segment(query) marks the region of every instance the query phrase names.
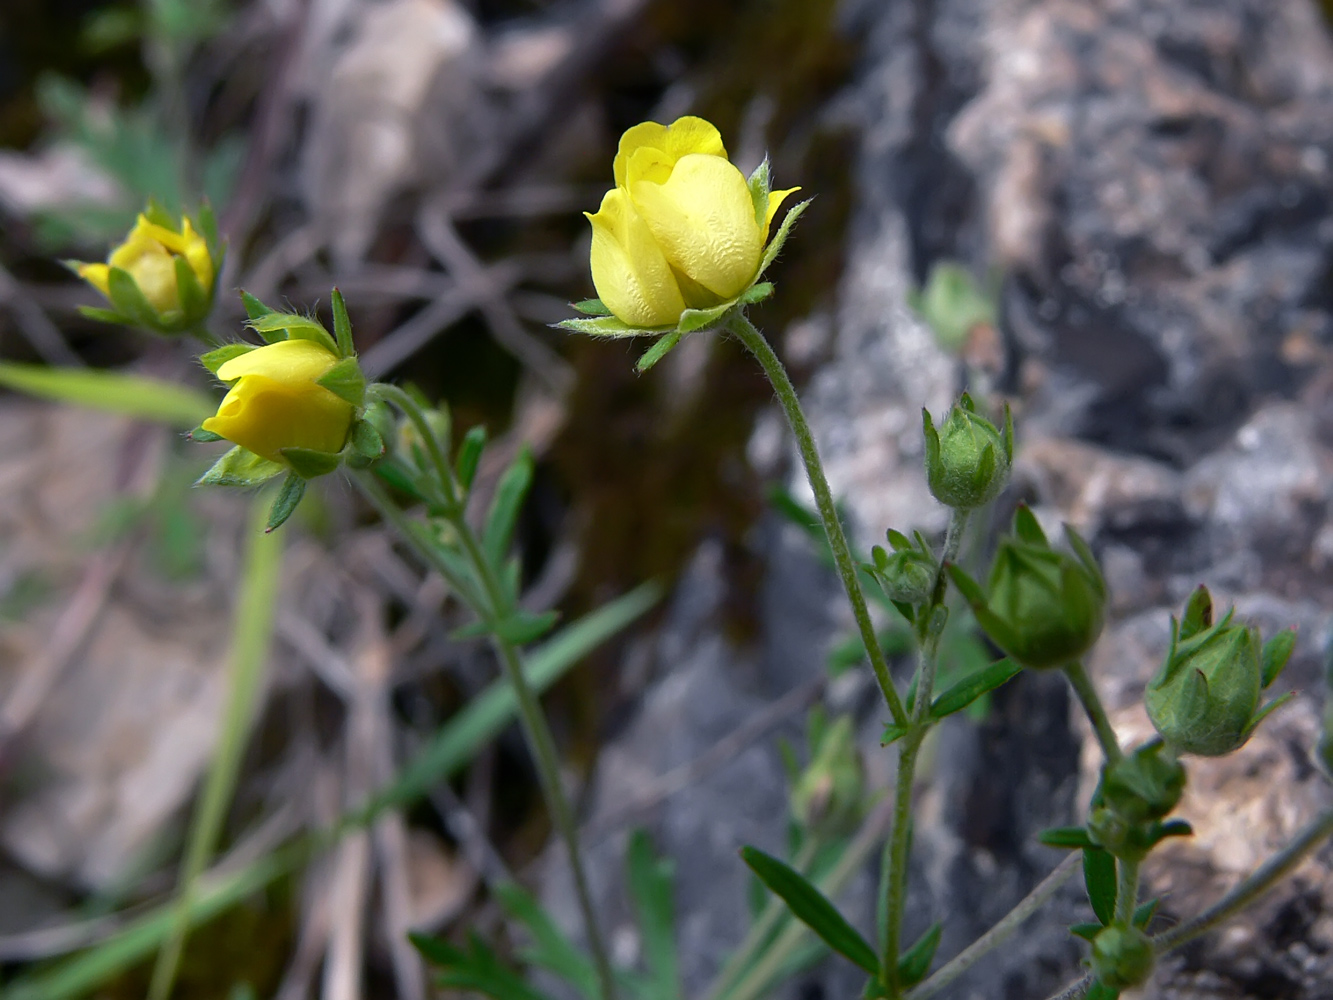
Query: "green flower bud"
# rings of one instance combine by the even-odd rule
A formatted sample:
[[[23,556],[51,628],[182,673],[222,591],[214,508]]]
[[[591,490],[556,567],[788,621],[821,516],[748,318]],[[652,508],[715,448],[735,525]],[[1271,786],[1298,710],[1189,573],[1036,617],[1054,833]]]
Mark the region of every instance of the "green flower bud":
[[[909,547],[899,548],[896,544],[893,552],[887,552],[879,545],[872,549],[873,564],[869,568],[890,600],[913,606],[925,603],[929,598],[934,587],[938,566],[930,553],[908,543]],[[894,535],[906,542],[904,537],[895,532],[889,537],[892,544]]]
[[[1152,942],[1145,933],[1137,928],[1112,925],[1102,929],[1093,940],[1092,959],[1092,971],[1099,981],[1114,991],[1139,985],[1147,980],[1153,969],[1155,958]]]
[[[959,509],[972,509],[983,505],[996,497],[1008,483],[1013,456],[1013,432],[1012,419],[1006,404],[1003,434],[992,422],[977,414],[970,396],[964,393],[937,432],[928,411],[923,410],[927,478],[932,494],[944,504]]]
[[[1086,544],[1070,527],[1065,529],[1073,554],[1053,549],[1029,508],[1021,505],[1015,516],[1014,535],[1002,539],[991,568],[986,591],[954,565],[949,567],[952,579],[972,607],[981,627],[1012,659],[1026,667],[1038,669],[1064,666],[1079,659],[1096,641],[1103,627],[1106,590],[1099,568]]]
[[[790,800],[793,816],[803,828],[830,836],[851,833],[860,821],[864,800],[864,772],[860,754],[855,745],[851,716],[840,716],[820,734],[810,763],[797,779],[791,793]]]
[[[1173,810],[1180,800],[1186,781],[1185,770],[1160,741],[1153,741],[1106,768],[1103,774],[1101,786],[1101,800],[1119,816],[1130,823],[1142,823],[1163,818]]]
[[[1276,679],[1292,650],[1291,634],[1285,631],[1263,645],[1258,628],[1232,623],[1234,608],[1219,622],[1213,625],[1211,599],[1205,587],[1194,594],[1181,622],[1172,621],[1172,641],[1164,663],[1144,694],[1148,713],[1159,734],[1175,752],[1217,757],[1235,750],[1246,742],[1260,720],[1289,697],[1285,696],[1259,708],[1261,691]]]

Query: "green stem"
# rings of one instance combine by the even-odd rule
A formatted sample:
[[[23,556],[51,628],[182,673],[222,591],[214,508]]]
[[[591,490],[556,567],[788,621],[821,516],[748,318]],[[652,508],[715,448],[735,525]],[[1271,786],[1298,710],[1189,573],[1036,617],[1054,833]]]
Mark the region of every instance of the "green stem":
[[[738,309],[728,318],[727,327],[756,358],[772,386],[796,440],[815,499],[818,512],[826,532],[837,570],[851,605],[858,629],[881,691],[896,724],[907,725],[907,714],[895,688],[860,585],[857,568],[841,525],[810,427],[805,417],[796,392],[783,365],[763,336]]]
[[[736,950],[721,969],[706,996],[706,1000],[718,1000],[726,994],[736,980],[754,960],[755,953],[759,951],[789,911],[787,907],[780,898],[773,895]],[[810,836],[802,846],[793,860],[792,867],[805,876],[820,846],[817,838]]]
[[[1063,668],[1094,729],[1107,763],[1112,765],[1122,759],[1122,754],[1114,731],[1093,683],[1081,663],[1076,660]]]
[[[1154,937],[1153,942],[1159,954],[1172,950],[1200,936],[1229,919],[1270,889],[1273,885],[1292,871],[1313,851],[1333,834],[1333,810],[1329,810],[1317,817],[1301,831],[1289,845],[1271,857],[1215,904],[1196,917]]]
[[[893,826],[886,850],[886,906],[881,954],[881,973],[890,998],[901,996],[898,968],[907,889],[908,864],[911,835],[911,806],[916,762],[926,731],[924,727],[914,729],[903,737],[894,792]]]
[[[1113,922],[1122,927],[1130,928],[1137,903],[1139,884],[1140,864],[1139,860],[1127,860],[1122,858],[1117,860],[1117,870],[1118,876],[1116,901]]]
[[[443,448],[417,400],[400,387],[387,383],[374,383],[369,389],[369,395],[394,404],[407,416],[419,434],[436,473],[442,497],[449,508],[456,508],[459,504],[452,472]]]

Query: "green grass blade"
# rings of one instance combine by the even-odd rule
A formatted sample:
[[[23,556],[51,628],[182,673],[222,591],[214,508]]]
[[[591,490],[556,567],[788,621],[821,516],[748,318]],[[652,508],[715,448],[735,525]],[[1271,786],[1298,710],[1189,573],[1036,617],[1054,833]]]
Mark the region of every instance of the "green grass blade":
[[[40,365],[0,362],[0,386],[44,399],[166,424],[186,430],[192,429],[216,411],[216,402],[208,393],[171,382],[143,376],[93,369],[56,368]]]
[[[195,808],[180,877],[175,925],[158,958],[149,992],[149,1000],[163,1000],[170,996],[180,958],[191,923],[191,901],[198,881],[214,852],[228,811],[256,709],[274,628],[283,550],[283,534],[267,532],[269,496],[255,497],[248,525],[248,542],[238,592],[229,659],[229,688],[219,740],[202,795]]]

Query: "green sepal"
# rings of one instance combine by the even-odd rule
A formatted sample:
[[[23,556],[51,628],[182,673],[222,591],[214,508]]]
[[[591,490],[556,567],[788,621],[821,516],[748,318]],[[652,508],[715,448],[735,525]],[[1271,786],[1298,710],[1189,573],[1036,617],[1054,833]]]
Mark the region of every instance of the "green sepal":
[[[366,381],[358,362],[354,356],[345,356],[315,382],[355,407],[360,408],[364,403],[365,397]]]
[[[455,474],[464,493],[469,490],[473,482],[487,438],[485,426],[477,425],[468,430],[461,443],[455,465]]]
[[[292,471],[284,480],[270,509],[266,532],[272,532],[285,523],[297,508],[306,491],[307,480]]]
[[[1136,908],[1131,920],[1132,925],[1145,931],[1155,915],[1161,898],[1155,898],[1141,904]]]
[[[612,338],[658,336],[671,331],[672,327],[661,327],[649,328],[629,326],[615,316],[608,315],[582,319],[566,319],[554,324],[553,327],[589,335]]]
[[[782,861],[752,846],[744,846],[740,852],[743,860],[767,887],[786,903],[794,916],[809,927],[832,949],[847,958],[873,976],[880,974],[879,961],[873,948],[824,895],[801,874]]]
[[[1246,730],[1242,742],[1249,739],[1263,719],[1296,697],[1296,692],[1289,691],[1274,699],[1258,709]]]
[[[279,450],[289,467],[299,476],[309,479],[318,477],[334,471],[342,461],[340,455],[316,451],[309,449],[291,447]]]
[[[1103,924],[1096,922],[1081,922],[1070,926],[1069,931],[1074,935],[1091,942],[1103,928]]]
[[[252,321],[258,320],[263,317],[274,313],[275,311],[260,301],[257,297],[242,289],[240,293],[241,299],[248,318]]]
[[[999,687],[1021,672],[1022,666],[1011,659],[1005,658],[991,664],[950,687],[933,701],[930,711],[931,718],[942,719],[967,707],[983,695]]]
[[[739,295],[735,301],[739,304],[746,305],[756,304],[766,300],[774,294],[774,285],[770,282],[756,282]]]
[[[651,369],[679,343],[684,335],[679,331],[673,331],[656,340],[644,353],[639,359],[635,366],[637,372],[642,373]]]
[[[761,276],[771,265],[776,258],[789,235],[795,223],[810,204],[813,199],[808,199],[792,207],[786,214],[778,231],[770,241],[763,255],[757,276]]]
[[[1262,667],[1261,688],[1266,689],[1275,681],[1285,667],[1294,651],[1296,642],[1296,633],[1294,629],[1285,629],[1270,638],[1262,647]]]
[[[1032,510],[1025,504],[1020,504],[1015,512],[1014,523],[1014,532],[1023,541],[1045,547],[1050,546],[1045,533]],[[964,394],[964,399],[969,398]]]
[[[685,333],[694,332],[717,326],[737,304],[734,299],[712,307],[700,309],[685,309],[679,317],[676,328],[677,333]]]
[[[332,291],[331,296],[334,325],[334,332],[336,344],[339,355],[345,359],[354,358],[355,352],[350,320],[346,307],[345,301],[339,289],[335,287]]]
[[[902,533],[891,528],[886,531],[886,539],[891,547],[896,551],[902,551],[914,548],[912,540]]]
[[[211,256],[216,260],[223,250],[218,228],[216,216],[210,201],[205,197],[201,201],[196,220],[199,232],[204,238]],[[215,267],[215,274],[220,271],[221,267]]]
[[[207,317],[211,304],[209,292],[202,288],[196,275],[188,260],[182,256],[172,256],[179,300],[184,320],[198,323]]]
[[[198,359],[200,363],[216,377],[221,366],[232,359],[257,349],[254,345],[239,343],[228,343],[200,355]]]
[[[1161,822],[1155,822],[1150,829],[1150,839],[1154,846],[1162,840],[1173,836],[1192,836],[1194,832],[1192,826],[1188,821],[1177,819]]]
[[[755,214],[756,224],[762,228],[767,220],[769,197],[771,189],[771,176],[769,160],[765,158],[748,179],[747,184],[750,193]]]
[[[335,356],[340,356],[336,342],[324,327],[315,319],[297,314],[272,312],[250,320],[249,325],[258,332],[267,343],[274,343],[283,340],[299,339],[308,340],[318,344]]]
[[[1102,925],[1109,925],[1114,917],[1117,890],[1115,858],[1102,848],[1083,848],[1083,863],[1086,891],[1095,914]]]
[[[1037,840],[1045,846],[1060,849],[1082,849],[1093,848],[1097,846],[1090,838],[1086,829],[1081,826],[1067,826],[1046,829],[1037,834]]]
[[[131,275],[122,268],[110,267],[108,273],[108,297],[119,312],[129,318],[134,324],[153,330],[161,329],[162,319],[152,307]]]
[[[354,422],[349,433],[349,446],[351,450],[358,458],[363,459],[368,463],[382,458],[386,451],[386,446],[382,436],[377,428],[370,421],[362,419]]]
[[[1179,642],[1183,643],[1213,625],[1213,604],[1211,595],[1206,586],[1201,585],[1192,592],[1184,613],[1179,623],[1176,637]]]
[[[84,305],[80,305],[76,308],[80,315],[93,320],[121,325],[133,325],[133,321],[128,317],[113,309]]]
[[[605,317],[611,315],[611,310],[597,297],[570,303],[570,307],[585,315],[596,317]]]
[[[226,452],[196,481],[195,486],[212,485],[238,487],[250,487],[259,485],[286,471],[282,464],[270,461],[238,445]]]
[[[898,958],[898,981],[904,987],[910,987],[921,981],[928,973],[942,936],[942,923],[937,921],[904,953]]]
[[[223,440],[225,439],[221,436],[200,426],[189,432],[186,436],[188,440],[197,443],[210,443]]]

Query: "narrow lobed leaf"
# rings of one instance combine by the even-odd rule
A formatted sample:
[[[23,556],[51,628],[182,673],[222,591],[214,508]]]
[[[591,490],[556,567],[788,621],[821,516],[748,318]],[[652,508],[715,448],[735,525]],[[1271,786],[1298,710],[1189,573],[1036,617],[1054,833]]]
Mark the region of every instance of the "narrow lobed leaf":
[[[487,434],[485,427],[478,425],[469,429],[460,445],[455,468],[455,473],[463,492],[470,490],[486,442]]]
[[[902,986],[910,987],[921,981],[928,973],[942,936],[942,923],[937,921],[898,959],[898,978]]]
[[[1022,666],[1007,657],[993,663],[950,687],[936,698],[931,706],[930,715],[936,719],[942,719],[967,707],[983,695],[1001,686],[1022,671]]]
[[[1085,828],[1081,826],[1066,826],[1046,829],[1037,834],[1038,841],[1046,846],[1062,849],[1080,849],[1093,848],[1097,846],[1090,838]]]
[[[532,482],[534,467],[531,451],[524,446],[497,484],[494,498],[487,516],[482,538],[484,551],[493,565],[499,565],[509,549],[519,514]]]
[[[1093,847],[1083,849],[1083,863],[1086,889],[1094,912],[1100,922],[1104,925],[1109,925],[1113,919],[1116,899],[1116,863],[1112,855],[1104,849]]]
[[[295,473],[289,473],[282,484],[270,510],[266,527],[266,532],[272,532],[285,523],[295,511],[306,491],[306,480]]]

